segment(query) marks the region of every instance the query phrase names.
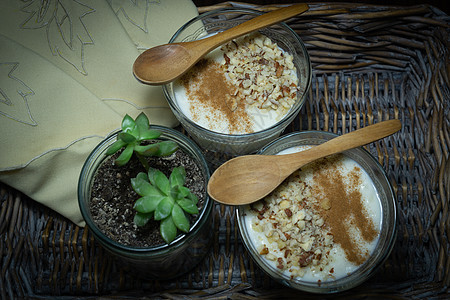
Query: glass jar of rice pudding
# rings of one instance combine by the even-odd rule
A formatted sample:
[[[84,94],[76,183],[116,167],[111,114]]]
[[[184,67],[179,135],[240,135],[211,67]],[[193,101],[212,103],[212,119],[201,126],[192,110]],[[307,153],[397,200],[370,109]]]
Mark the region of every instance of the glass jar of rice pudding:
[[[311,66],[308,54],[303,43],[296,33],[284,23],[275,25],[233,40],[212,51],[187,73],[177,80],[163,87],[165,95],[173,112],[182,125],[203,149],[234,155],[253,153],[278,136],[299,112],[305,100],[305,96],[311,81]],[[171,38],[170,43],[201,39],[225,30],[254,17],[262,13],[253,10],[229,8],[212,11],[201,15],[187,23]]]
[[[244,244],[257,264],[272,277],[288,286],[301,290],[319,293],[331,293],[345,290],[354,287],[369,278],[388,256],[392,248],[395,236],[396,212],[393,191],[383,169],[369,153],[361,148],[357,148],[310,163],[292,174],[272,193],[258,202],[237,208],[238,223]],[[337,135],[325,132],[309,131],[283,136],[262,149],[259,154],[284,154],[298,152],[331,139]]]

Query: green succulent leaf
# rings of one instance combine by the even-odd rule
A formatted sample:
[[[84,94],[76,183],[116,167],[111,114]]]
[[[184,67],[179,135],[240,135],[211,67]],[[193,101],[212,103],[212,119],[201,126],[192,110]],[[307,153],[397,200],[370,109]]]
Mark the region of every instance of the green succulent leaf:
[[[176,186],[171,188],[171,196],[175,199],[182,199],[188,196],[190,192],[190,191],[187,187],[181,186]]]
[[[136,137],[130,133],[126,132],[121,132],[118,134],[118,138],[124,142],[124,143],[128,144],[132,143],[136,141]]]
[[[148,118],[144,113],[140,113],[134,121],[127,113],[122,120],[121,126],[122,130],[118,135],[118,140],[111,145],[106,151],[106,155],[110,155],[115,153],[121,148],[126,147],[122,154],[123,156],[118,159],[116,163],[121,166],[125,165],[129,161],[134,151],[146,170],[149,169],[148,161],[142,157],[147,156],[166,156],[172,154],[179,147],[174,141],[165,141],[149,145],[141,145],[140,143],[145,140],[150,140],[158,138],[161,134],[161,131],[150,129],[150,124]],[[131,145],[133,149],[130,149]]]
[[[193,193],[191,191],[187,197],[187,199],[188,199],[194,202],[194,204],[197,204],[198,202],[198,197]]]
[[[123,132],[129,132],[133,130],[135,128],[136,124],[134,120],[127,114],[123,118],[121,126]]]
[[[123,133],[127,133],[130,134],[135,137],[136,140],[140,139],[139,138],[140,133],[139,129],[136,124],[134,127],[130,128],[129,127],[126,131],[122,131]]]
[[[184,198],[177,201],[177,204],[185,211],[190,214],[195,214],[199,213],[197,205],[192,200]]]
[[[158,170],[154,168],[150,168],[148,172],[148,175],[149,181],[152,185],[156,186],[155,180],[154,176],[156,171]]]
[[[142,172],[141,172],[137,174],[136,179],[138,179],[142,180],[149,181],[148,176],[146,173]]]
[[[141,227],[146,225],[147,224],[149,220],[153,218],[153,213],[143,213],[137,212],[134,217],[134,219],[133,221],[136,225]]]
[[[149,120],[146,115],[146,114],[142,112],[136,117],[135,122],[136,126],[141,130],[145,130],[149,128],[150,124],[149,125]]]
[[[183,210],[179,205],[175,203],[172,210],[172,219],[176,227],[180,230],[186,233],[189,231],[190,227],[189,221],[185,214]]]
[[[138,177],[131,179],[131,184],[135,192],[141,196],[144,196],[154,192],[155,189],[157,193],[160,194],[158,190],[153,187],[148,181]]]
[[[124,140],[119,139],[118,140],[114,142],[114,143],[110,145],[105,154],[106,155],[111,155],[115,153],[119,150],[126,145],[128,144],[123,141]]]
[[[170,193],[170,186],[169,179],[159,170],[154,168],[150,168],[148,174],[149,180],[151,184],[155,186],[159,189],[166,195],[168,196]]]
[[[150,140],[155,139],[161,136],[161,132],[157,130],[147,129],[140,129],[140,140]]]
[[[174,206],[174,201],[172,198],[168,197],[164,197],[158,204],[155,211],[154,216],[155,220],[162,220],[166,218],[171,214],[173,206]]]
[[[138,153],[144,156],[154,156],[158,153],[159,149],[159,145],[157,144],[151,144],[146,146],[136,145],[134,148],[134,150]]]
[[[178,149],[178,145],[176,142],[170,141],[163,141],[158,143],[159,145],[159,150],[156,155],[157,156],[168,156],[172,154]]]
[[[138,199],[135,203],[133,207],[134,209],[140,213],[147,213],[154,212],[158,206],[159,204],[165,197],[160,195],[147,195],[149,196],[144,196]]]
[[[185,183],[186,177],[186,172],[184,167],[175,167],[172,171],[169,178],[171,188],[172,187],[178,186],[182,187]]]
[[[171,217],[169,217],[161,221],[160,228],[160,232],[162,237],[168,244],[174,240],[177,234],[177,228],[173,221]]]
[[[125,165],[130,159],[133,153],[133,145],[131,144],[129,144],[119,156],[115,161],[116,165],[121,166]]]

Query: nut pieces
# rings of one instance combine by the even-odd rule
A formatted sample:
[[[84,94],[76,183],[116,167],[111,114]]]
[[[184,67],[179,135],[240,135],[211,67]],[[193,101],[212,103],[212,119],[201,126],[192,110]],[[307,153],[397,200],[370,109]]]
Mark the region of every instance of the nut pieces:
[[[277,269],[290,271],[291,277],[303,277],[305,273],[305,267],[311,267],[322,271],[329,262],[328,258],[333,245],[333,237],[324,224],[324,220],[318,212],[316,207],[321,207],[320,200],[313,196],[311,187],[301,180],[298,173],[294,174],[269,196],[262,201],[253,204],[251,208],[258,214],[258,218],[253,218],[252,229],[264,234],[270,244],[274,244],[274,248],[264,244],[258,250],[259,254],[264,255],[267,259],[276,262]]]
[[[221,47],[224,52],[224,62],[222,68],[237,89],[231,94],[251,106],[255,106],[261,109],[275,110],[279,117],[285,115],[294,103],[297,97],[297,77],[292,55],[283,51],[269,38],[257,33],[255,33],[232,41]]]

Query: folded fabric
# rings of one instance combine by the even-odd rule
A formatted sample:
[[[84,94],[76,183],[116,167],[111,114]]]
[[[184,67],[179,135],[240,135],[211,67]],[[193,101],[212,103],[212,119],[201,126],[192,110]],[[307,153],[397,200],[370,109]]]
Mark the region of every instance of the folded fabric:
[[[2,100],[0,114],[1,133],[0,152],[0,180],[17,189],[81,225],[82,221],[77,202],[76,188],[81,167],[88,154],[102,138],[112,131],[121,121],[120,115],[111,109],[88,90],[45,59],[28,49],[1,35],[0,34],[1,55],[3,62],[0,63],[0,81]]]
[[[184,24],[197,15],[197,8],[191,1],[165,0],[160,1],[150,0],[133,1],[113,0],[109,0],[110,5],[130,37],[141,52],[148,48],[167,43],[171,36]]]
[[[141,49],[167,42],[179,27],[188,20],[197,15],[197,10],[191,1],[130,1],[126,0],[54,1],[16,1],[9,0],[0,2],[0,180],[55,210],[79,225],[84,225],[77,203],[76,189],[81,168],[87,156],[98,143],[110,133],[120,127],[121,118],[127,113],[134,117],[144,110],[152,123],[174,127],[177,123],[163,95],[161,87],[147,86],[137,81],[132,74],[131,67]],[[174,9],[175,5],[184,6],[182,10]],[[151,19],[156,13],[155,22]]]
[[[133,19],[130,17],[121,23],[108,2],[104,0],[78,1],[21,1],[5,0],[0,5],[0,33],[40,54],[72,77],[121,114],[135,110],[134,116],[142,110],[156,123],[173,127],[176,122],[163,96],[161,87],[146,86],[138,82],[132,74],[132,65],[139,53],[134,44],[141,44],[146,40],[152,40],[152,34],[158,36],[157,42],[168,41],[175,31],[173,27],[180,27],[186,18],[180,18],[179,14],[191,17],[196,13],[195,8],[180,10],[172,7],[187,1],[167,1],[160,3],[149,1],[136,1],[146,3],[146,7],[143,11],[151,12],[165,18],[165,23],[176,23],[170,27],[158,22],[154,25],[147,15],[147,22],[152,31],[145,34],[138,34],[136,29],[127,25],[129,35],[122,25]],[[129,17],[135,11],[126,6],[118,8],[118,13],[126,12]],[[119,7],[118,3],[128,3],[130,1],[113,1],[114,6]],[[129,34],[138,39],[135,43]],[[146,45],[154,45],[150,41]]]

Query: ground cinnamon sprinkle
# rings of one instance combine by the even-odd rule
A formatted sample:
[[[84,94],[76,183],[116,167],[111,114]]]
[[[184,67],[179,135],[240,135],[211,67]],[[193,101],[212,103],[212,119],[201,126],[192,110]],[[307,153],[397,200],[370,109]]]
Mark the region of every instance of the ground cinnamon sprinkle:
[[[237,101],[233,96],[234,88],[227,80],[220,66],[220,64],[212,60],[202,59],[185,75],[181,78],[181,82],[186,91],[188,98],[192,101],[191,110],[192,117],[194,121],[198,120],[200,114],[209,116],[207,118],[216,120],[215,124],[220,124],[220,119],[224,118],[229,125],[228,131],[233,132],[249,133],[253,131],[252,124],[249,116],[245,110],[245,103],[242,101]],[[214,128],[218,130],[221,128]]]
[[[372,220],[367,214],[361,201],[362,196],[358,188],[361,184],[360,169],[355,167],[350,173],[349,182],[346,182],[339,169],[339,165],[337,165],[330,160],[320,166],[320,171],[314,175],[314,179],[317,184],[314,188],[316,192],[324,197],[329,203],[330,209],[324,210],[319,210],[326,223],[327,223],[336,243],[339,243],[343,249],[349,261],[359,265],[363,263],[368,258],[369,254],[361,248],[361,242],[353,238],[352,230],[358,230],[361,234],[362,238],[367,242],[371,242],[377,237],[378,233]]]

